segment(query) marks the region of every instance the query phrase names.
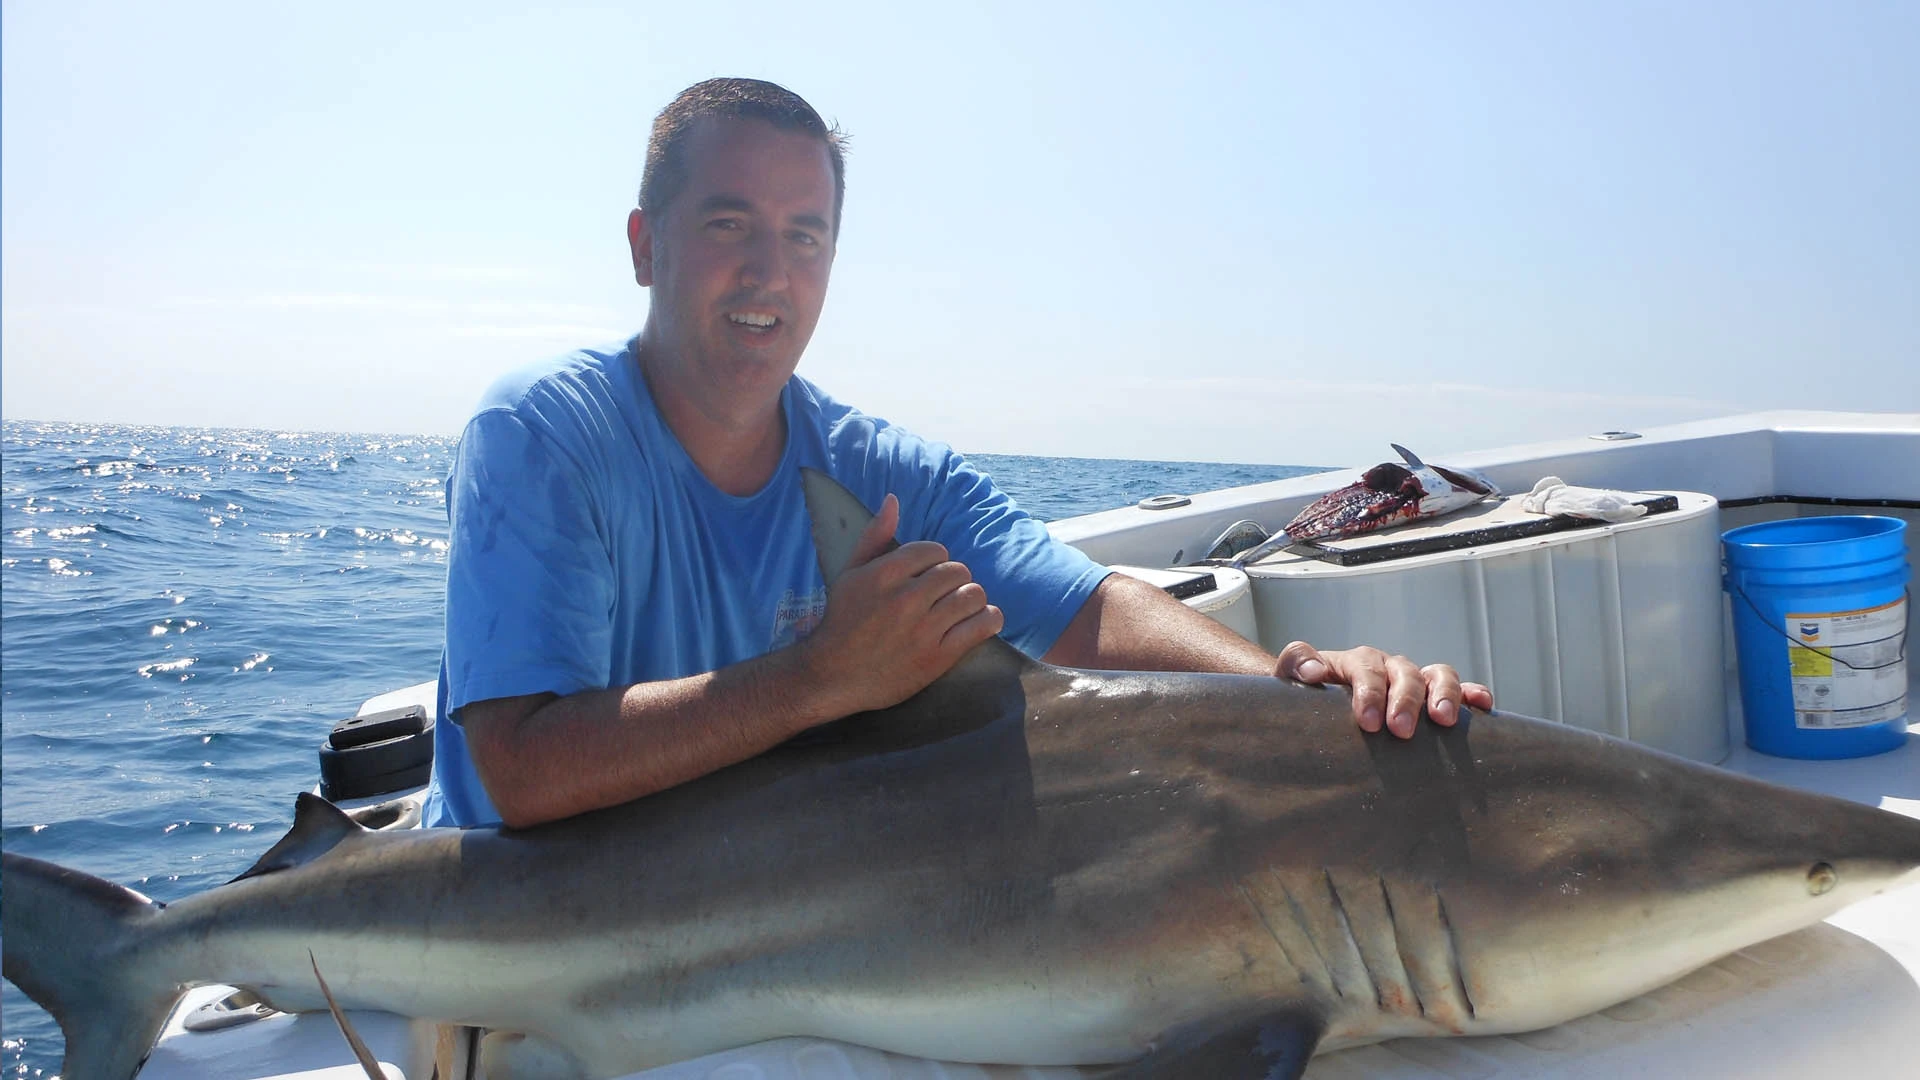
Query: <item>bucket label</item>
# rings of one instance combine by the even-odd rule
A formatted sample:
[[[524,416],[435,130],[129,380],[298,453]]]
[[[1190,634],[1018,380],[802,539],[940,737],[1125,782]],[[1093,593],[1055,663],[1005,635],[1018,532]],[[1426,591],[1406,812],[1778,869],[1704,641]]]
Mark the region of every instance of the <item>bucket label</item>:
[[[1904,597],[1887,604],[1854,611],[1785,614],[1783,631],[1792,642],[1789,651],[1796,728],[1818,730],[1842,729],[1895,720],[1907,714],[1907,680],[1904,653],[1908,604]]]

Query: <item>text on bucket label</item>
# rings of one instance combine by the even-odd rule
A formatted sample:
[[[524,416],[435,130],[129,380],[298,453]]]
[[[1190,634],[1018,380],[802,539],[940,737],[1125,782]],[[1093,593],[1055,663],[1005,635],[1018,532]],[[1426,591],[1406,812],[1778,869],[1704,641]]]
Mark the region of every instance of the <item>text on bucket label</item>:
[[[1908,712],[1905,646],[1907,600],[1903,597],[1890,603],[1854,611],[1786,614],[1784,630],[1793,644],[1788,647],[1796,726],[1801,729],[1841,729],[1900,719]]]

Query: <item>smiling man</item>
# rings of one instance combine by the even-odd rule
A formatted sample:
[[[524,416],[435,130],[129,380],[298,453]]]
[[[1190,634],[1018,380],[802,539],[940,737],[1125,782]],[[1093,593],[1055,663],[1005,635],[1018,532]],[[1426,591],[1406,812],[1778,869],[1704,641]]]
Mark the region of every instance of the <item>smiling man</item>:
[[[1053,539],[956,453],[840,403],[795,373],[824,305],[845,192],[842,137],[794,93],[758,80],[713,79],[685,90],[655,119],[639,200],[626,225],[637,283],[652,291],[644,330],[619,350],[585,350],[514,373],[492,386],[463,435],[448,487],[451,539],[438,742],[427,824],[526,826],[634,799],[750,758],[817,724],[907,699],[996,632],[1029,654],[1077,667],[1229,671],[1352,684],[1359,724],[1410,735],[1423,704],[1438,723],[1453,723],[1461,703],[1490,708],[1490,693],[1439,664],[1424,668],[1369,648],[1321,652],[1295,641],[1276,658],[1148,585],[1113,574]],[[829,595],[817,567],[799,477],[802,466],[827,472],[878,512],[849,570]]]

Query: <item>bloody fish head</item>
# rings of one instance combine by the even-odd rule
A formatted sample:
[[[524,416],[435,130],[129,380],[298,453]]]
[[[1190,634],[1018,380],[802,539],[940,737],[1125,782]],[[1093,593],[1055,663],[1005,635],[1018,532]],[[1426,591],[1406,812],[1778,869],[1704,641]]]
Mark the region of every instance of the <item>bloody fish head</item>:
[[[1428,466],[1407,449],[1394,444],[1407,465],[1389,462],[1370,467],[1359,482],[1331,492],[1304,509],[1282,531],[1291,542],[1329,539],[1363,534],[1393,525],[1450,512],[1499,494],[1499,489],[1485,477],[1471,470]]]

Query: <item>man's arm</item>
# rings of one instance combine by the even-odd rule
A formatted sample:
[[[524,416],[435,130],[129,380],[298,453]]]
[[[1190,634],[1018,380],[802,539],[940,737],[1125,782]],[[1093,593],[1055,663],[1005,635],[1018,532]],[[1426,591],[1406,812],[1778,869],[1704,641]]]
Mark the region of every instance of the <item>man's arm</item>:
[[[507,826],[524,827],[627,801],[683,782],[761,753],[808,727],[833,717],[794,647],[702,675],[559,696],[552,693],[475,701],[460,711],[470,753],[489,797]]]
[[[1365,731],[1379,731],[1383,725],[1400,737],[1410,737],[1423,704],[1434,721],[1448,727],[1456,721],[1460,704],[1490,710],[1492,694],[1483,684],[1461,682],[1451,665],[1418,666],[1403,656],[1390,656],[1372,647],[1321,651],[1301,641],[1291,642],[1277,657],[1148,583],[1116,573],[1105,578],[1045,656],[1047,662],[1084,668],[1195,671],[1272,675],[1312,684],[1332,682],[1351,686],[1355,719]]]
[[[473,763],[505,824],[522,827],[636,799],[752,757],[817,724],[903,701],[946,671],[975,645],[998,633],[1004,623],[999,609],[986,603],[985,592],[940,544],[917,541],[887,553],[898,521],[898,502],[890,495],[858,543],[851,568],[835,582],[821,626],[798,644],[706,674],[566,695],[542,694],[475,701],[460,710]]]

